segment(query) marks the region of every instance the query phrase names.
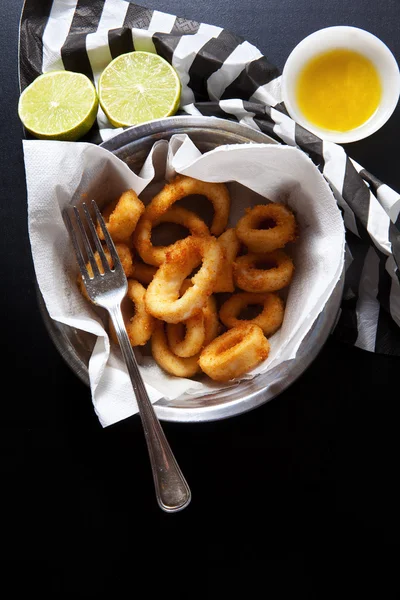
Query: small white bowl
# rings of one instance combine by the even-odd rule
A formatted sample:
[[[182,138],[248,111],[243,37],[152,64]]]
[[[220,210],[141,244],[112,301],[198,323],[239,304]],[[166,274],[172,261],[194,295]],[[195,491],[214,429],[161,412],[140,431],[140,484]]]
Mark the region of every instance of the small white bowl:
[[[400,76],[398,64],[388,47],[378,38],[365,30],[348,26],[335,26],[318,30],[301,41],[291,52],[284,67],[282,75],[282,90],[283,100],[290,115],[296,122],[323,139],[339,143],[353,142],[364,138],[375,132],[387,122],[395,109],[399,99],[400,91]],[[338,132],[321,128],[308,121],[299,109],[296,100],[296,86],[299,73],[308,61],[317,55],[333,49],[346,49],[355,51],[369,59],[374,65],[380,77],[382,88],[382,95],[380,103],[374,114],[364,123],[358,127],[345,132]]]

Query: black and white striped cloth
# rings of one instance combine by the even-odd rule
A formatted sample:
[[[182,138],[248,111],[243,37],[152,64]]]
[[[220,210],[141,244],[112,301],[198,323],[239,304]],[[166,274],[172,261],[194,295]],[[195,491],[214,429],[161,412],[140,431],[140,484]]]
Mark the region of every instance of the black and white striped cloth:
[[[64,69],[82,72],[95,83],[106,65],[118,55],[134,50],[157,52],[176,68],[182,83],[181,113],[215,116],[239,121],[264,132],[282,143],[297,146],[309,155],[329,183],[341,209],[346,227],[347,250],[345,288],[340,315],[334,333],[341,340],[372,352],[400,355],[400,196],[348,157],[341,146],[323,141],[300,126],[288,116],[281,98],[279,72],[258,49],[238,36],[220,27],[197,22],[140,6],[124,0],[26,0],[21,14],[19,56],[19,70],[21,91],[41,73],[52,70]],[[118,132],[108,122],[100,108],[97,120],[86,141],[100,143]]]

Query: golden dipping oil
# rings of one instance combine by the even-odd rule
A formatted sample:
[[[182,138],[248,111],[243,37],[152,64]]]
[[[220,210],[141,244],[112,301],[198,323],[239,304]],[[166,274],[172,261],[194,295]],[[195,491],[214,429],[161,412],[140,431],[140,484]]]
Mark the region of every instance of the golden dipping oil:
[[[299,109],[312,124],[324,129],[341,132],[349,131],[365,123],[375,112],[381,100],[382,90],[380,78],[374,65],[369,59],[355,51],[344,49],[335,49],[320,54],[309,61],[303,68],[299,75],[296,88],[296,97]]]

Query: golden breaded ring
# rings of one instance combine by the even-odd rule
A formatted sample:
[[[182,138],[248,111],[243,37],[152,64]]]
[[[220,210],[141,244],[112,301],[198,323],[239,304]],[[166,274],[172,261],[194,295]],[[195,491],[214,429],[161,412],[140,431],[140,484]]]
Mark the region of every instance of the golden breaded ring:
[[[156,324],[156,320],[146,311],[144,301],[146,290],[139,282],[131,278],[128,282],[128,296],[135,306],[135,314],[130,320],[126,327],[129,338],[132,346],[142,346],[150,339]]]
[[[269,351],[269,343],[260,327],[253,324],[241,324],[227,331],[215,339],[201,352],[199,360],[199,365],[202,371],[206,373],[211,379],[221,382],[225,382],[239,377],[246,373],[268,357]]]
[[[240,249],[240,242],[236,235],[235,229],[231,228],[224,232],[217,240],[221,247],[223,252],[223,259],[220,272],[219,272],[215,286],[214,292],[218,293],[225,292],[233,292],[235,288],[233,277],[233,263]]]
[[[219,327],[218,315],[216,302],[214,297],[210,296],[201,312],[195,315],[183,323],[168,323],[166,327],[167,338],[169,346],[173,353],[181,357],[189,357],[199,353],[203,347],[218,335]],[[193,285],[190,280],[185,280],[182,285],[180,292],[183,295],[187,289]]]
[[[171,207],[173,203],[181,199],[190,195],[202,195],[207,197],[213,205],[214,209],[214,217],[210,229],[211,234],[217,236],[221,234],[226,228],[229,216],[230,206],[230,196],[227,187],[222,183],[212,183],[200,181],[183,175],[178,175],[157,194],[146,208],[146,217],[152,221],[156,220]]]
[[[146,208],[133,190],[131,189],[124,192],[116,202],[108,205],[102,213],[108,230],[114,242],[120,242],[130,244],[131,237],[141,216]],[[97,231],[100,239],[104,240],[104,235],[99,225]]]
[[[261,253],[270,252],[279,248],[283,248],[288,242],[296,240],[296,223],[294,215],[289,208],[282,204],[270,202],[272,203],[265,205],[259,205],[247,210],[246,214],[238,221],[236,228],[236,233],[240,241],[248,248],[250,252]],[[260,228],[265,221],[267,228]]]
[[[205,336],[203,347],[205,347],[213,340],[218,336],[221,327],[218,315],[217,305],[215,297],[213,295],[209,297],[206,305],[203,309]]]
[[[151,345],[153,357],[159,366],[169,373],[178,377],[186,377],[190,378],[199,372],[198,360],[199,355],[186,358],[179,357],[173,353],[168,344],[167,337],[164,328],[164,323],[158,320],[151,338]]]
[[[232,328],[244,323],[258,325],[263,331],[266,336],[269,336],[276,332],[282,324],[284,315],[284,305],[282,300],[276,293],[266,293],[262,294],[245,292],[241,292],[233,295],[221,306],[219,314],[221,320],[226,327]],[[263,306],[262,312],[256,317],[252,319],[239,319],[240,312],[246,308],[253,305],[259,305]]]
[[[139,282],[133,279],[128,279],[128,292],[122,303],[121,308],[126,329],[132,347],[145,345],[151,337],[156,323],[154,318],[146,312],[144,305],[144,297],[146,290]],[[110,320],[110,333],[114,342],[118,344],[118,340],[111,319]]]
[[[187,357],[191,357],[199,353],[203,346],[205,337],[204,318],[203,312],[202,311],[191,317],[183,323],[168,323],[166,329],[168,344],[171,350],[175,355],[186,358]]]
[[[203,346],[205,338],[205,320],[204,315],[205,307],[201,311],[183,323],[168,323],[166,327],[166,332],[169,346],[172,352],[176,355],[184,358],[193,356],[199,353]],[[180,295],[183,295],[189,287],[193,285],[189,279],[185,279],[180,290]]]
[[[210,235],[209,229],[204,221],[193,212],[181,207],[174,206],[154,220],[149,219],[146,211],[139,221],[134,234],[134,244],[143,261],[148,264],[158,266],[164,262],[166,254],[173,245],[165,246],[153,246],[151,239],[152,229],[158,225],[165,222],[172,222],[186,227],[195,236]]]
[[[159,365],[170,374],[181,377],[191,377],[201,371],[198,364],[200,352],[194,356],[183,358],[178,356],[173,352],[168,343],[168,339],[165,333],[165,324],[158,320],[151,339],[153,357]],[[210,343],[218,334],[220,326],[215,298],[210,296],[203,310],[205,335],[204,346]]]
[[[146,286],[151,282],[154,277],[155,273],[157,272],[157,268],[153,266],[142,263],[136,262],[135,265],[135,279],[141,283]]]
[[[122,243],[116,243],[115,246],[125,274],[127,278],[132,277],[135,269],[131,252],[128,246]],[[79,274],[77,280],[81,293],[89,300],[81,275]],[[94,257],[99,270],[103,273],[104,271],[101,259],[99,253],[95,251]],[[107,247],[103,247],[108,264],[112,267],[113,263],[112,258]],[[93,278],[93,271],[89,262],[86,266],[90,277]]]
[[[208,297],[212,294],[222,259],[222,251],[215,238],[210,236],[197,237],[190,236],[175,243],[167,253],[165,261],[160,267],[148,287],[145,298],[146,310],[155,317],[170,323],[177,323],[185,321],[198,312],[205,306]],[[183,282],[200,263],[200,269],[191,279],[193,285],[180,297],[180,290]]]
[[[116,243],[115,246],[123,268],[125,274],[127,278],[132,277],[134,273],[135,268],[133,260],[132,253],[130,249],[126,244],[122,243]],[[110,265],[112,262],[111,256],[107,249],[105,249],[105,254]]]
[[[238,257],[233,265],[234,277],[236,286],[247,292],[271,292],[279,290],[287,286],[293,277],[294,267],[292,259],[282,250],[276,250],[269,253],[258,254],[252,253]]]

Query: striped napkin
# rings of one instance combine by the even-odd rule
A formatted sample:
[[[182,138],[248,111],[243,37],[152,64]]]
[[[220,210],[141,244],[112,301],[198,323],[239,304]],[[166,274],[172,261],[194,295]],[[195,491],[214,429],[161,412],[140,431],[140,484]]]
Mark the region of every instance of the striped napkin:
[[[60,69],[79,71],[86,74],[95,84],[106,65],[119,54],[135,50],[157,52],[176,68],[182,83],[182,97],[180,109],[181,114],[216,116],[246,124],[267,134],[284,144],[300,148],[312,159],[330,185],[343,216],[346,229],[346,268],[345,287],[340,314],[334,333],[342,341],[372,352],[400,355],[400,196],[350,158],[340,145],[323,141],[300,126],[289,117],[282,101],[279,72],[257,48],[237,35],[220,27],[190,20],[121,0],[26,0],[22,11],[20,28],[19,71],[21,91],[43,72]],[[100,107],[97,121],[85,141],[99,144],[120,131],[111,126]]]

